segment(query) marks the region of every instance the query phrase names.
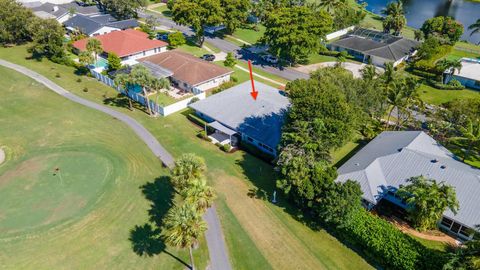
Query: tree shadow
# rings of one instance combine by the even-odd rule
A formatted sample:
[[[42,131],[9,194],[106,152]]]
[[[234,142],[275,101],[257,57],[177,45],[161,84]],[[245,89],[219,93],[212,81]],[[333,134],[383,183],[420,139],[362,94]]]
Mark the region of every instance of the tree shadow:
[[[129,241],[131,242],[132,250],[139,256],[146,256],[151,257],[158,254],[163,253],[167,254],[188,268],[191,266],[177,256],[166,249],[166,245],[164,239],[161,234],[162,221],[167,213],[174,204],[174,190],[171,185],[169,176],[162,176],[157,178],[152,182],[147,183],[141,186],[140,189],[147,200],[150,201],[150,209],[148,210],[149,220],[152,223],[146,223],[142,225],[137,225],[132,229],[130,230]]]
[[[118,93],[116,96],[110,97],[103,95],[103,103],[104,105],[113,106],[121,108],[129,108],[129,104],[128,97],[122,94]],[[132,108],[136,110],[143,111],[141,112],[147,113],[145,106],[144,106],[139,103],[132,100]]]

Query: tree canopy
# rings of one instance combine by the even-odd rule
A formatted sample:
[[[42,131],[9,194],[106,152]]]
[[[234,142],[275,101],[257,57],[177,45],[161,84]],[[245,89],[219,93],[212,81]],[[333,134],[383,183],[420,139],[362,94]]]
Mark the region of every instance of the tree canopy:
[[[403,7],[402,1],[398,0],[395,2],[390,2],[382,12],[386,16],[383,20],[383,26],[384,32],[388,32],[393,31],[393,34],[397,36],[400,35],[401,30],[405,27],[406,23],[406,19]]]
[[[221,5],[224,11],[224,24],[228,33],[231,34],[240,26],[246,22],[248,16],[251,9],[251,0],[221,0]]]
[[[455,20],[451,17],[438,16],[438,17],[431,18],[425,21],[420,30],[424,33],[425,38],[433,36],[440,38],[451,44],[453,44],[459,40],[462,35],[464,30],[463,25]]]
[[[31,40],[32,30],[32,23],[36,20],[38,20],[29,9],[25,8],[22,4],[14,0],[0,0],[0,6],[2,7],[0,10],[0,44],[20,44]]]
[[[405,200],[411,206],[408,210],[413,223],[414,227],[420,230],[427,230],[436,227],[436,223],[440,220],[445,210],[450,209],[455,215],[459,208],[459,204],[456,198],[456,194],[454,188],[442,182],[438,183],[436,180],[426,178],[422,176],[417,177],[413,177],[407,180],[408,184],[400,188],[397,192],[398,195]]]
[[[65,31],[63,27],[54,19],[41,20],[39,19],[32,24],[33,44],[29,47],[29,51],[36,57],[46,57],[56,62],[61,62],[65,55],[64,39]]]
[[[172,17],[175,22],[181,25],[191,26],[194,29],[198,43],[202,45],[204,41],[204,26],[214,26],[224,22],[224,12],[220,0],[176,0],[172,8]]]
[[[137,18],[137,9],[147,6],[147,0],[99,0],[100,4],[105,7],[105,9],[111,13],[118,18],[120,19]]]
[[[310,54],[314,52],[318,52],[322,46],[321,41],[332,29],[333,20],[331,15],[322,10],[315,11],[308,7],[304,6],[293,6],[291,7],[282,7],[268,14],[264,22],[266,30],[261,40],[269,45],[271,52],[276,55],[291,62],[293,64],[300,62],[305,62]]]

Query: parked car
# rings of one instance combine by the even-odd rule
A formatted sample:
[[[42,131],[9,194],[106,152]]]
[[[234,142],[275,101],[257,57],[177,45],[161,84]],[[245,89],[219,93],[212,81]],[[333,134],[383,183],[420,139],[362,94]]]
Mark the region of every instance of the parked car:
[[[165,33],[161,34],[163,33],[158,33],[156,37],[158,40],[167,41],[168,39],[168,33]]]
[[[277,57],[267,54],[264,55],[263,56],[262,54],[261,59],[264,61],[268,63],[275,64],[277,64],[279,60],[278,59]]]
[[[213,61],[215,60],[215,56],[212,54],[205,54],[200,58],[206,61]]]

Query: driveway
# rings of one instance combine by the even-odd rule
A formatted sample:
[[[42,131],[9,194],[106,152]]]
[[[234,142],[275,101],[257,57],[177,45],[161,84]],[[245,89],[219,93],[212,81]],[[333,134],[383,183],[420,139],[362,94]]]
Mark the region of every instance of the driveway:
[[[318,69],[328,67],[332,67],[336,65],[338,63],[334,62],[322,62],[324,63],[319,63],[308,65],[301,66],[294,68],[295,70],[308,74]],[[350,71],[352,73],[355,78],[360,78],[362,77],[361,73],[361,69],[362,69],[367,65],[365,64],[355,63],[349,62],[345,62],[341,64],[343,68]],[[382,73],[385,71],[381,68],[376,67],[377,71],[377,72]]]

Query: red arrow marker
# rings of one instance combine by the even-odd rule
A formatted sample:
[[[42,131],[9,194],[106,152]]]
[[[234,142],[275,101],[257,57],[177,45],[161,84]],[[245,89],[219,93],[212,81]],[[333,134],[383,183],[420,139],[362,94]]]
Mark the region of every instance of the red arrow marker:
[[[250,73],[250,77],[252,86],[252,92],[250,92],[250,94],[253,98],[255,101],[257,98],[258,93],[255,89],[255,85],[254,84],[252,68],[251,62],[252,61],[248,60],[248,64]]]

